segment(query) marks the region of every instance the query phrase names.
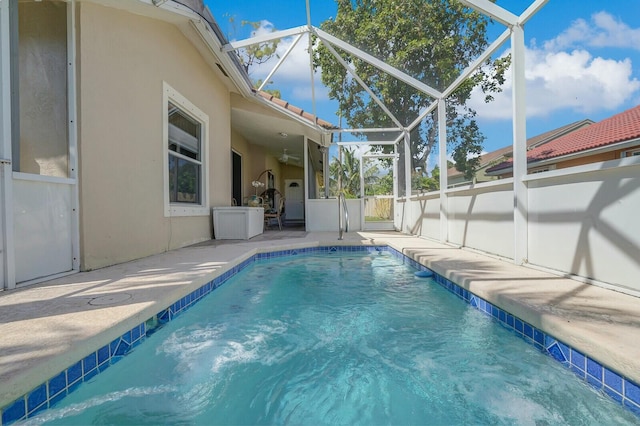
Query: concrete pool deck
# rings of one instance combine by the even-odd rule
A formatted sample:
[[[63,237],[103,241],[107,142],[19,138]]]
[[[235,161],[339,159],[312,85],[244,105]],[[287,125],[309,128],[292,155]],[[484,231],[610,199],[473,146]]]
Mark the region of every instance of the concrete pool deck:
[[[640,298],[594,286],[530,268],[517,266],[491,257],[428,240],[394,232],[354,232],[345,234],[345,240],[337,241],[337,232],[317,233],[274,231],[267,236],[246,241],[213,241],[97,270],[67,276],[16,290],[0,292],[0,409],[79,360],[157,313],[182,297],[255,254],[262,252],[320,246],[355,245],[388,245],[432,269],[439,274],[571,346],[636,383],[640,383]]]

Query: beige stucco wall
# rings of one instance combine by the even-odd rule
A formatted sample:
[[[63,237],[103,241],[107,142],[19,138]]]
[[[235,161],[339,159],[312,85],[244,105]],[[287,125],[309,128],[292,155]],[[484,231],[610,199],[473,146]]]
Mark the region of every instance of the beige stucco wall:
[[[280,188],[284,189],[284,179],[304,179],[304,168],[288,164],[284,164],[281,168],[282,175],[279,180]]]
[[[211,206],[228,205],[231,191],[230,166],[230,99],[228,91],[194,47],[174,25],[122,11],[88,3],[80,3],[78,12],[79,114],[81,268],[87,270],[114,264],[191,244],[211,237],[210,215],[195,217],[164,217],[164,186],[163,165],[166,160],[162,132],[164,80],[209,117],[209,189]]]

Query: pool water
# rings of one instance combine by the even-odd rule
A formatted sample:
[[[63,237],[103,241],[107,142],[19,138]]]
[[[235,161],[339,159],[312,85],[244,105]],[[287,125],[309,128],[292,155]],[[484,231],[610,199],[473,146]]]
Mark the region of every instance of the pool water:
[[[635,416],[576,378],[570,371],[429,279],[415,277],[414,270],[384,251],[377,254],[351,253],[304,255],[255,262],[184,314],[154,333],[127,357],[80,387],[57,406],[26,422],[30,424],[314,424],[400,424],[405,425],[498,424],[638,424]]]

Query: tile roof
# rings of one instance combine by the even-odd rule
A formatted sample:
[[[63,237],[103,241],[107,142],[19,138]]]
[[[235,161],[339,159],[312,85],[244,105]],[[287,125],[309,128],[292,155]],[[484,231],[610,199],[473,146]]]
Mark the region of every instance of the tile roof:
[[[526,140],[527,149],[532,149],[536,147],[547,143],[561,136],[594,123],[591,119],[584,119],[560,127],[530,138]],[[480,156],[479,167],[484,167],[496,162],[503,157],[506,157],[513,152],[513,148],[512,144],[507,146]],[[454,167],[448,168],[448,176],[455,176],[464,174]]]
[[[262,91],[256,91],[257,94],[266,100],[280,107],[285,109],[294,114],[302,117],[313,123],[315,123],[320,126],[326,129],[335,129],[336,127],[331,123],[321,119],[314,115],[305,111],[302,109],[295,106],[284,100],[280,99],[269,93]]]
[[[580,152],[621,142],[640,138],[640,105],[571,133],[562,136],[548,143],[533,149],[526,154],[528,163],[544,160]],[[512,161],[506,161],[487,170],[487,172],[494,172],[512,167]]]

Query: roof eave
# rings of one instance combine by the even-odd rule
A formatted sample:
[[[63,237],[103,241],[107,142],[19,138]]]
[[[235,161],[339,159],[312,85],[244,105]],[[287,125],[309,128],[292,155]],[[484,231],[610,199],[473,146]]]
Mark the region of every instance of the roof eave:
[[[139,3],[146,5],[153,6],[158,9],[176,16],[186,19],[199,36],[208,49],[215,61],[221,68],[222,73],[226,75],[231,81],[236,90],[246,96],[251,94],[252,85],[248,76],[242,67],[238,59],[231,54],[224,52],[222,48],[227,42],[223,34],[214,19],[209,20],[205,15],[212,17],[206,6],[202,14],[179,2],[172,0],[158,1],[142,0],[138,0]]]
[[[302,116],[282,107],[263,97],[253,89],[252,95],[248,97],[261,105],[265,106],[279,113],[283,114],[301,124],[319,133],[319,134],[323,140],[323,145],[328,138],[330,144],[331,138],[331,132],[327,129]]]
[[[529,161],[527,165],[527,169],[535,167],[541,167],[552,164],[571,159],[575,159],[607,152],[634,147],[640,145],[640,138],[635,138],[630,140],[629,140],[607,145],[590,149],[538,160]],[[499,176],[504,174],[513,172],[513,167],[511,166],[489,172],[485,170],[485,174],[492,176]]]

